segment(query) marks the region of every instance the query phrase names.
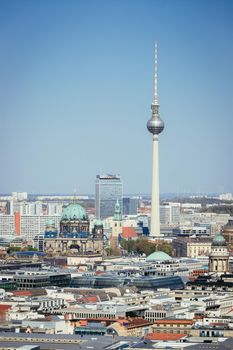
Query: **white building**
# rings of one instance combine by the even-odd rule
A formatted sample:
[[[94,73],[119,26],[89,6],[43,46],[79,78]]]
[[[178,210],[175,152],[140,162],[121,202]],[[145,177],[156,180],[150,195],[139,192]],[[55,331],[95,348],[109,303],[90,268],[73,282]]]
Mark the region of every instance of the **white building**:
[[[60,215],[20,215],[18,225],[19,225],[18,232],[18,236],[28,241],[32,240],[35,236],[45,232],[46,224],[48,220],[54,220],[56,229],[59,230],[59,226],[61,217]],[[16,231],[16,226],[17,224],[14,215],[0,215],[0,236],[5,236],[9,237],[10,235],[14,235]]]
[[[63,203],[55,202],[50,202],[52,203],[47,203],[47,215],[62,215],[63,207]]]
[[[26,200],[27,200],[28,195],[27,192],[12,192],[12,199],[15,200],[19,201]]]
[[[13,236],[15,232],[15,222],[14,215],[0,215],[0,237],[6,237]]]
[[[55,226],[57,230],[59,229],[59,225],[61,217],[60,215],[23,215],[21,216],[20,225],[20,236],[25,239],[27,240],[31,240],[37,235],[41,233],[45,232],[46,224],[48,220],[52,220],[55,222]]]
[[[162,205],[160,205],[160,220],[161,224],[176,224],[180,223],[180,219],[181,215],[180,214],[180,210],[181,206],[180,203],[175,203],[169,202],[171,203],[165,203]]]
[[[219,197],[220,200],[230,200],[228,201],[233,200],[233,196],[232,193],[223,193],[225,194],[220,194]]]

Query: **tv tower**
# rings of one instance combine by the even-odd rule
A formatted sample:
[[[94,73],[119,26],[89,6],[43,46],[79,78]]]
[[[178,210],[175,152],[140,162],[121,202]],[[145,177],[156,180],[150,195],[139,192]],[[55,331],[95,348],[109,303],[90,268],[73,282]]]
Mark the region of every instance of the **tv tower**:
[[[157,42],[155,45],[155,55],[154,78],[154,97],[153,102],[151,106],[152,111],[152,115],[147,124],[147,130],[153,134],[153,151],[152,174],[152,186],[151,215],[150,236],[154,236],[158,237],[161,236],[160,231],[160,210],[159,187],[159,134],[163,131],[164,127],[164,123],[159,114],[158,94],[157,87],[158,80],[157,69]]]

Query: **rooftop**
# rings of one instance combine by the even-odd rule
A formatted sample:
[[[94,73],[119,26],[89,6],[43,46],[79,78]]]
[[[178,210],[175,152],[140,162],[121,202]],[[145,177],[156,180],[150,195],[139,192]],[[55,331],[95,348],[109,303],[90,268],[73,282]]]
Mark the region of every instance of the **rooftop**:
[[[174,324],[187,325],[191,325],[195,322],[193,320],[181,319],[159,319],[161,320],[156,320],[155,319],[154,324]]]
[[[150,333],[146,334],[145,339],[151,340],[168,341],[176,341],[186,336],[186,334],[182,334],[168,333],[163,333],[153,332],[155,333]]]

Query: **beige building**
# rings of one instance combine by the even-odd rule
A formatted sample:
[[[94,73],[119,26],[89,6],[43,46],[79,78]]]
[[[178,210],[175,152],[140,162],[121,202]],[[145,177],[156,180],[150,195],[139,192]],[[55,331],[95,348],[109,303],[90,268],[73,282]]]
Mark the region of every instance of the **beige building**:
[[[152,331],[154,332],[163,333],[169,333],[184,334],[188,335],[192,334],[192,329],[195,323],[195,321],[186,319],[161,319],[155,321],[152,327]]]
[[[204,238],[199,237],[195,238],[183,237],[177,237],[173,242],[173,249],[177,257],[185,257],[196,258],[200,256],[209,256],[209,255],[211,251],[211,239],[202,237]]]
[[[124,336],[141,337],[145,335],[149,331],[150,327],[153,323],[149,321],[142,318],[133,318],[132,320],[130,319],[119,319],[115,322],[111,324],[110,329],[115,331],[116,332],[118,336]]]
[[[206,238],[199,238],[195,239],[192,238],[188,241],[187,246],[187,256],[192,258],[196,258],[203,255],[207,256],[210,254],[211,248],[211,242],[209,238],[205,239]]]

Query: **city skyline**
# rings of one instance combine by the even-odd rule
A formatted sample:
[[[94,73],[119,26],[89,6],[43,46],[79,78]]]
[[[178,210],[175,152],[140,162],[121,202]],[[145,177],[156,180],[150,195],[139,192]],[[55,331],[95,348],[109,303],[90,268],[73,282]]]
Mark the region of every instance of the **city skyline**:
[[[2,135],[0,140],[1,154],[1,172],[0,193],[25,190],[30,193],[71,193],[74,187],[81,193],[94,193],[95,174],[102,173],[120,174],[123,180],[125,193],[150,193],[151,181],[151,142],[145,125],[150,116],[150,106],[153,94],[153,58],[154,42],[158,41],[159,53],[159,95],[161,116],[166,121],[166,133],[161,137],[160,150],[160,183],[161,193],[190,193],[233,192],[233,185],[231,179],[232,166],[230,150],[233,146],[231,134],[232,126],[232,83],[233,73],[232,22],[233,4],[229,1],[167,1],[110,1],[52,1],[47,3],[23,1],[1,1],[0,6],[1,49],[0,116]]]

